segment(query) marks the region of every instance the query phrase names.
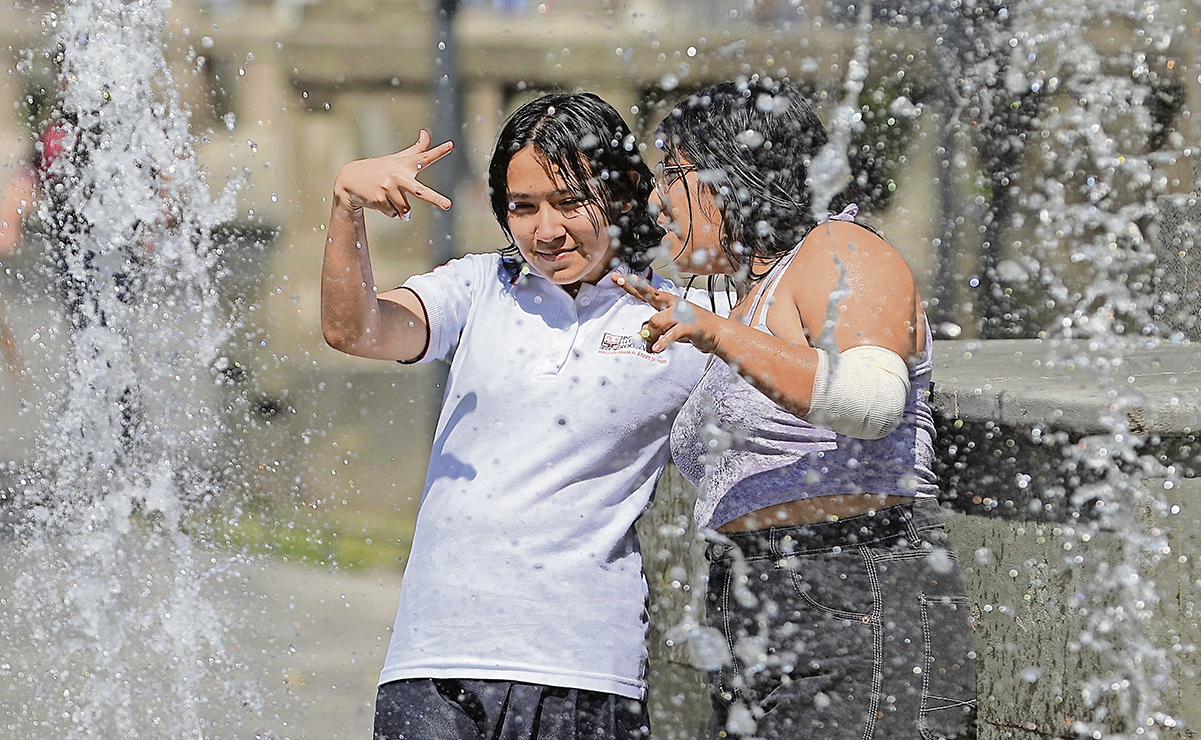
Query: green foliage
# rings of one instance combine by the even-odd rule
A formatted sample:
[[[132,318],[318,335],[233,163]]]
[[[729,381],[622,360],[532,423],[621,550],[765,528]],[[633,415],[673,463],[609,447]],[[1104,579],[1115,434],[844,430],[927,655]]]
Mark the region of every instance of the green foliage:
[[[302,509],[288,509],[283,511],[263,510],[223,522],[210,535],[217,544],[252,555],[265,554],[285,561],[318,567],[337,567],[343,569],[402,568],[411,547],[414,522],[406,517],[389,518],[371,517],[364,515],[343,515],[337,520],[323,520]]]

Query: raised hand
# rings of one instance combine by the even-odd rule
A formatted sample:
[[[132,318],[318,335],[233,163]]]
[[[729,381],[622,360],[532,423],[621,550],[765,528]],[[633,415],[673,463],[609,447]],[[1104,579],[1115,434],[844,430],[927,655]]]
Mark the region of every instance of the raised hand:
[[[716,349],[717,339],[716,335],[723,319],[712,313],[685,301],[675,294],[654,288],[648,281],[633,274],[625,275],[613,274],[613,280],[631,295],[656,309],[657,313],[643,325],[642,335],[646,340],[649,351],[659,353],[675,342],[689,343],[706,352],[712,352]]]
[[[393,218],[409,219],[411,211],[408,194],[444,210],[452,206],[450,199],[416,179],[427,167],[453,150],[453,142],[448,141],[430,149],[430,134],[422,129],[415,143],[404,150],[388,155],[351,162],[343,166],[339,172],[334,185],[335,197],[354,207],[375,209]]]

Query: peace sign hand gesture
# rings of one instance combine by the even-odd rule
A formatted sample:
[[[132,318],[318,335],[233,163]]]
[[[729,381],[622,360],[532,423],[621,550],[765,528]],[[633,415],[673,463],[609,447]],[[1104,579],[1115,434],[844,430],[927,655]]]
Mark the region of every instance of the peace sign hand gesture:
[[[334,187],[335,197],[355,208],[372,208],[392,217],[408,220],[411,210],[407,195],[411,194],[419,199],[444,210],[452,206],[450,199],[419,181],[416,176],[427,167],[453,150],[453,142],[448,141],[430,149],[430,134],[421,129],[415,144],[401,151],[388,155],[351,162],[343,166],[337,176]]]
[[[715,314],[694,305],[669,292],[655,289],[649,282],[633,274],[625,275],[614,274],[612,279],[632,296],[655,308],[658,312],[643,324],[642,336],[646,339],[648,350],[654,353],[661,353],[672,343],[678,342],[691,344],[701,351],[712,353],[716,350],[723,319]]]

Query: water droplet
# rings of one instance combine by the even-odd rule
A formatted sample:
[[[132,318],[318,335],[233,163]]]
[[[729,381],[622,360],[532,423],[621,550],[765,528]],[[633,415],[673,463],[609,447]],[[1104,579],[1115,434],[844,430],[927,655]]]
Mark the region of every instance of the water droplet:
[[[754,734],[757,724],[749,708],[743,702],[737,702],[731,709],[728,715],[726,725],[726,730],[733,735],[744,735],[749,736]]]

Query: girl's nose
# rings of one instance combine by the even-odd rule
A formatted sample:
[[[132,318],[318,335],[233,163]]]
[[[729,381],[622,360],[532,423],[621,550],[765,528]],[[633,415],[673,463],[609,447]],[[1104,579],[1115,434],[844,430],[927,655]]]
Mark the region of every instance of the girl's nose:
[[[564,235],[565,229],[561,215],[556,208],[545,206],[540,209],[534,232],[535,238],[541,241],[551,241]]]
[[[672,221],[671,216],[668,210],[668,204],[664,199],[657,188],[652,191],[648,199],[649,205],[649,212],[655,217],[658,224],[664,227]]]

